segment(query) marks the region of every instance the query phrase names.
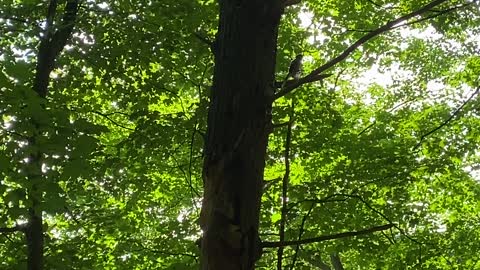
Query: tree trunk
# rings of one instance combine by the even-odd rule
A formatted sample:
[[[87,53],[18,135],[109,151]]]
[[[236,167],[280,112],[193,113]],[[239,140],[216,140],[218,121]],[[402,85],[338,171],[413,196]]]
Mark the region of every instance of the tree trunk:
[[[43,270],[43,260],[44,254],[43,249],[44,245],[43,232],[43,224],[42,217],[41,213],[35,213],[33,208],[29,209],[30,214],[27,227],[25,233],[27,242],[28,250],[27,257],[28,255],[27,264],[27,270]]]
[[[218,33],[213,48],[215,59],[215,66],[208,120],[208,125],[203,172],[204,194],[200,223],[204,236],[201,244],[202,254],[202,269],[217,270],[254,269],[255,262],[259,259],[261,253],[258,232],[263,175],[265,164],[265,156],[268,136],[271,130],[271,107],[275,80],[274,75],[278,26],[283,9],[283,1],[231,0],[219,0],[220,16]]]
[[[61,25],[54,31],[53,24],[57,10],[58,0],[50,0],[47,13],[46,24],[46,29],[40,43],[37,58],[37,62],[35,76],[33,83],[33,91],[37,93],[40,98],[45,99],[47,98],[50,79],[50,74],[55,67],[55,63],[60,53],[64,48],[71,36],[74,27],[79,5],[79,0],[68,0],[65,4]],[[45,178],[42,174],[42,153],[37,146],[37,137],[42,136],[41,125],[32,118],[32,123],[35,128],[33,136],[29,138],[29,143],[32,147],[37,149],[29,158],[33,170],[29,171],[28,178],[30,186],[27,192],[31,205],[28,210],[29,214],[25,234],[28,252],[27,265],[27,270],[40,270],[44,269],[44,238],[42,208],[43,192],[40,188],[43,182],[52,180]],[[42,104],[43,110],[46,105]]]

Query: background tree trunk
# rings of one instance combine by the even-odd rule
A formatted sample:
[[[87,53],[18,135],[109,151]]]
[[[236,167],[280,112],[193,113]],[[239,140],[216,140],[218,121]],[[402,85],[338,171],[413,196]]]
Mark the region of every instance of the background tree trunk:
[[[50,74],[54,68],[56,60],[72,35],[78,10],[79,0],[70,0],[66,2],[61,24],[54,32],[53,24],[57,12],[58,4],[57,0],[51,0],[48,5],[46,30],[40,42],[37,57],[37,62],[35,76],[33,83],[33,91],[36,92],[41,99],[46,99],[48,94],[50,78]],[[28,193],[31,205],[28,210],[29,215],[25,233],[28,251],[27,266],[27,270],[40,270],[44,269],[44,238],[42,208],[43,192],[40,187],[43,183],[51,180],[46,178],[42,173],[42,152],[38,146],[37,142],[37,138],[43,136],[42,125],[32,118],[32,123],[35,128],[33,136],[29,138],[29,144],[36,150],[29,158],[31,164],[31,170],[28,175],[30,186]],[[40,104],[45,111],[45,103]]]
[[[215,56],[215,68],[208,119],[208,126],[203,173],[204,185],[204,194],[200,224],[204,233],[201,245],[202,253],[202,268],[211,270],[220,269],[253,269],[255,262],[260,258],[260,250],[258,232],[260,205],[267,139],[271,129],[271,106],[273,94],[277,34],[279,21],[283,10],[282,1],[265,1],[247,0],[241,1],[225,0],[220,2],[220,16],[218,33],[213,48]]]

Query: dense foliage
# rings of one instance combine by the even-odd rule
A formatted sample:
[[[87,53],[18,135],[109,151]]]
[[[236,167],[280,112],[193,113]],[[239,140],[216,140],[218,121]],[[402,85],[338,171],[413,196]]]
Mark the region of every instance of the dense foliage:
[[[201,234],[198,221],[202,195],[201,163],[211,79],[214,63],[208,44],[214,38],[217,24],[217,4],[214,0],[112,1],[82,0],[72,36],[59,57],[52,73],[47,99],[40,98],[32,89],[39,43],[46,27],[47,1],[25,0],[2,1],[0,5],[0,111],[2,124],[0,131],[0,269],[24,269],[27,260],[26,239],[17,229],[26,222],[34,193],[40,197],[40,203],[34,205],[44,216],[45,269],[198,269],[198,251],[196,243]],[[263,241],[278,241],[281,207],[282,182],[285,172],[285,152],[288,127],[292,119],[288,161],[290,168],[285,239],[294,240],[365,229],[386,224],[395,224],[390,229],[364,235],[287,247],[284,254],[284,265],[292,269],[329,269],[330,256],[339,258],[347,269],[480,269],[480,153],[478,147],[480,140],[480,9],[478,1],[450,0],[430,11],[402,23],[363,44],[348,57],[328,70],[330,76],[322,81],[307,84],[275,101],[272,113],[275,128],[270,138],[265,170],[266,188],[262,199],[261,236]],[[348,1],[305,0],[287,8],[283,17],[278,41],[277,78],[279,82],[285,77],[289,63],[299,52],[304,54],[304,75],[340,54],[357,40],[388,22],[420,8],[430,1],[354,0]],[[258,269],[275,269],[276,253],[274,248],[265,248]],[[39,171],[40,183],[32,194],[29,175]],[[39,162],[32,162],[31,155],[40,151]],[[54,21],[60,26],[60,15]]]

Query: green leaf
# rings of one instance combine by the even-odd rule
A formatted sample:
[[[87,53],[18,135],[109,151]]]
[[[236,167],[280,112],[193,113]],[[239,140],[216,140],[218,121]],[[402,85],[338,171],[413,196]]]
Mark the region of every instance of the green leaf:
[[[7,172],[10,168],[11,164],[10,163],[10,159],[9,159],[5,156],[0,153],[0,172]]]
[[[30,80],[32,67],[31,63],[26,62],[22,61],[18,61],[14,63],[7,63],[5,66],[5,70],[8,75],[16,79],[20,83],[24,83],[29,80]]]
[[[76,145],[74,151],[72,151],[72,157],[75,158],[81,158],[85,157],[89,155],[97,148],[98,144],[98,140],[94,137],[87,135],[81,135],[76,141]]]
[[[69,179],[75,179],[80,176],[88,172],[89,166],[88,162],[85,160],[81,158],[76,158],[78,159],[73,159],[66,164],[63,168],[63,172],[61,176],[61,180],[65,181]]]
[[[271,217],[271,222],[273,223],[277,223],[281,218],[281,214],[278,212],[276,212],[272,214]]]

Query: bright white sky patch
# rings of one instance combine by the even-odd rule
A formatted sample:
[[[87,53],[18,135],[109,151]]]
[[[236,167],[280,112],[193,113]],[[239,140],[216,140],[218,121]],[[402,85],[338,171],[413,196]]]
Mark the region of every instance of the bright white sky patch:
[[[377,84],[385,88],[386,88],[393,84],[393,82],[391,74],[387,73],[383,73],[379,72],[379,66],[378,64],[374,64],[370,69],[362,73],[359,78],[354,79],[354,83],[359,84],[364,87],[367,87],[373,83]],[[392,72],[400,72],[400,70],[398,66],[392,66]]]
[[[443,90],[445,87],[445,85],[437,80],[432,80],[427,83],[427,90],[428,90],[432,92],[437,92]]]
[[[303,10],[299,13],[300,25],[301,27],[306,29],[312,26],[313,18],[314,14],[311,12],[304,10]],[[308,38],[307,42],[310,44],[314,44],[315,42],[319,42],[320,44],[324,44],[325,42],[329,40],[329,36],[323,35],[321,31],[316,31],[316,33]],[[317,30],[321,30],[323,28],[322,25],[315,25],[314,27],[318,28],[317,29]]]
[[[400,32],[400,36],[405,40],[406,39],[413,38],[426,40],[431,41],[435,41],[440,39],[444,36],[438,32],[431,26],[426,27],[428,28],[422,29],[403,28],[398,32]]]
[[[471,177],[480,183],[480,170],[475,168],[471,166],[466,166],[465,168],[464,166],[464,171],[468,173]]]
[[[306,28],[311,25],[311,24],[313,20],[313,13],[305,10],[303,10],[299,13],[299,17],[301,22],[300,26],[304,28]]]
[[[104,2],[97,4],[98,7],[105,10],[109,9],[109,7],[108,3]]]

